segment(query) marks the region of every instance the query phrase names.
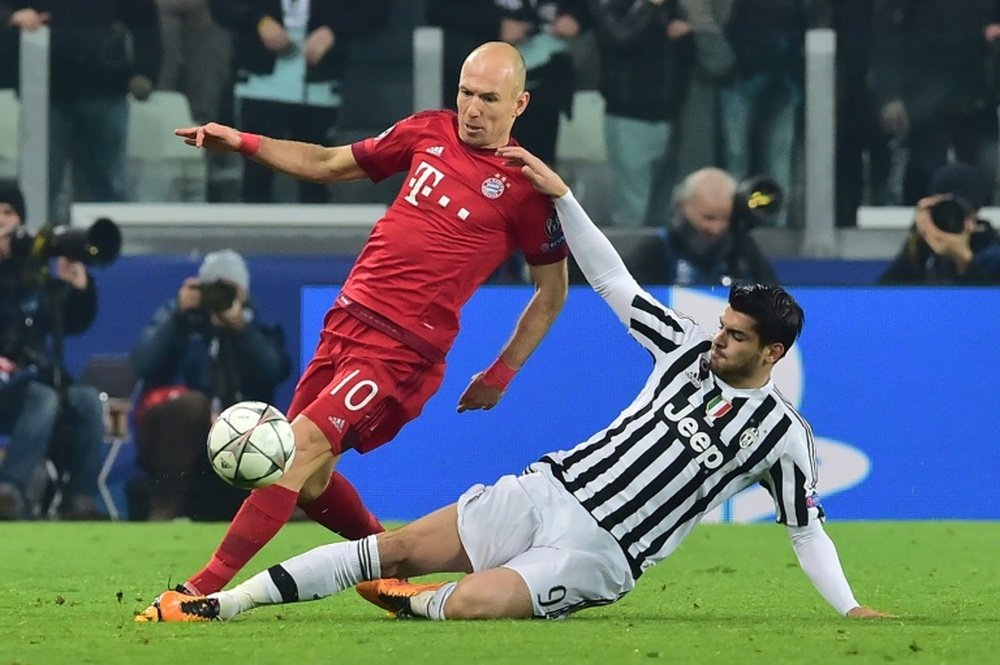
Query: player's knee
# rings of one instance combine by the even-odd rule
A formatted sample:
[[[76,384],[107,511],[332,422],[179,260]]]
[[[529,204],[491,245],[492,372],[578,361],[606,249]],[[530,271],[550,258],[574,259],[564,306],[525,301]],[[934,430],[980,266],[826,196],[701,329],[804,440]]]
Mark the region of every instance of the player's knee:
[[[323,454],[331,451],[330,444],[325,435],[313,422],[302,416],[297,416],[292,424],[296,450],[296,459],[309,460],[319,457]]]
[[[295,458],[282,480],[300,491],[300,503],[313,500],[321,494],[327,485],[334,458],[329,443],[322,431],[306,418],[298,416],[292,424],[296,447]]]

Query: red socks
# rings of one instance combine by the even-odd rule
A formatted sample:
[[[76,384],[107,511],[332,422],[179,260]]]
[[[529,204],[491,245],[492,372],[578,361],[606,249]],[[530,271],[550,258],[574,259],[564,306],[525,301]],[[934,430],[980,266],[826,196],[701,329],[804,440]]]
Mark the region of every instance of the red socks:
[[[221,590],[280,529],[292,517],[299,494],[277,484],[251,492],[231,523],[221,543],[208,564],[184,584],[188,591],[203,595]],[[326,489],[317,499],[303,506],[304,512],[316,522],[350,540],[354,540],[384,531],[377,519],[364,507],[356,490],[350,482],[339,473],[334,472]]]
[[[189,591],[204,595],[221,590],[246,564],[290,519],[296,506],[298,493],[282,486],[274,485],[251,492],[231,523],[221,543],[208,564],[184,584]]]
[[[363,504],[354,486],[341,474],[334,470],[329,484],[322,494],[310,503],[302,505],[303,511],[312,519],[323,526],[349,540],[356,540],[385,530],[377,519]]]

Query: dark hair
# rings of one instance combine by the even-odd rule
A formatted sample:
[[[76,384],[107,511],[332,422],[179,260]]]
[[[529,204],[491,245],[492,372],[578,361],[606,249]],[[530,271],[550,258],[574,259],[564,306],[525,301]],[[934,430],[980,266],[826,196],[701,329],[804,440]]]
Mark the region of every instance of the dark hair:
[[[783,344],[786,352],[790,349],[801,332],[804,321],[804,312],[792,296],[781,287],[762,284],[736,284],[731,288],[728,301],[732,309],[753,318],[755,322],[755,327],[761,341],[765,345],[777,342]]]

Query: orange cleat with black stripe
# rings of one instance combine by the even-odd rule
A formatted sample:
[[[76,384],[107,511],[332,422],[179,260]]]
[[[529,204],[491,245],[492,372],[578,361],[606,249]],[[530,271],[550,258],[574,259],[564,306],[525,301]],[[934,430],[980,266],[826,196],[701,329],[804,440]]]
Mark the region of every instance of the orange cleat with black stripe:
[[[361,582],[355,588],[359,595],[367,601],[399,617],[412,616],[410,601],[412,597],[427,591],[434,591],[444,586],[444,582],[417,584],[394,578],[387,578]]]
[[[193,596],[171,590],[164,592],[154,600],[152,604],[135,617],[135,622],[203,622],[219,620],[219,603],[217,599],[203,596]]]

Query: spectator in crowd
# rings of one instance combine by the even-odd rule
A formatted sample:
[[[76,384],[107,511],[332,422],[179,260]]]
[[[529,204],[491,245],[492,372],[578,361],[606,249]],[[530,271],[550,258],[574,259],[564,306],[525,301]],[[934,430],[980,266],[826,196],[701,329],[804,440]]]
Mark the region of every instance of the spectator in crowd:
[[[219,117],[223,99],[231,99],[224,89],[231,83],[232,40],[229,31],[217,24],[212,17],[208,0],[157,0],[160,18],[163,48],[159,84],[159,89],[183,92],[189,103],[193,119],[200,123]]]
[[[127,151],[128,94],[143,102],[153,91],[160,69],[161,47],[158,12],[154,0],[0,0],[0,21],[30,32],[46,24],[51,28],[49,171],[50,209],[58,220],[66,215],[57,208],[66,169],[70,163],[86,187],[86,193],[74,192],[74,200],[121,201],[125,200],[125,167]]]
[[[432,0],[428,10],[430,21],[446,30],[446,51],[450,59],[463,58],[469,47],[490,40],[499,39],[517,47],[525,61],[527,69],[526,89],[531,96],[531,102],[515,128],[514,137],[519,143],[549,162],[554,162],[560,115],[571,112],[575,83],[574,67],[569,44],[588,24],[587,0],[481,0]],[[445,81],[454,81],[455,66]]]
[[[192,118],[201,124],[215,118],[230,123],[233,117],[232,66],[232,35],[212,18],[208,0],[157,0],[160,15],[163,49],[158,89],[182,92],[189,102]],[[228,155],[213,155],[206,158],[206,197],[208,201],[229,201],[240,200],[238,190],[242,167],[240,161]]]
[[[913,205],[926,194],[933,173],[948,161],[950,149],[956,158],[980,170],[986,180],[992,184],[996,176],[997,144],[996,81],[988,83],[987,73],[995,69],[996,61],[988,45],[997,34],[988,27],[996,21],[994,0],[876,0],[873,6],[872,53],[872,78],[882,126],[891,139],[898,159],[905,163],[905,172],[902,185],[902,204]],[[992,199],[990,190],[984,199],[987,203]]]
[[[31,239],[20,234],[26,213],[23,195],[15,181],[0,181],[0,432],[10,435],[0,471],[0,520],[22,519],[36,516],[41,508],[29,489],[34,475],[49,455],[56,455],[70,476],[61,493],[60,516],[66,519],[96,519],[102,517],[96,506],[97,480],[102,462],[104,423],[103,405],[96,388],[72,383],[55,350],[56,335],[77,335],[87,330],[97,314],[96,284],[82,263],[61,256],[54,259],[55,271],[51,276],[47,261],[32,254]],[[61,420],[66,424],[60,431],[59,450],[53,449],[53,436]]]
[[[733,75],[719,89],[719,108],[722,166],[738,180],[764,172],[774,178],[784,192],[791,192],[793,153],[797,132],[799,108],[803,95],[803,49],[806,24],[805,0],[732,0],[731,11],[724,31],[735,55],[736,62]],[[778,225],[786,225],[787,219],[782,214],[773,221]]]
[[[577,611],[616,602],[631,591],[649,568],[668,558],[706,515],[745,488],[760,482],[773,497],[777,522],[784,524],[799,564],[819,593],[843,617],[875,619],[890,616],[859,604],[843,571],[836,547],[823,528],[825,515],[817,489],[815,449],[810,427],[775,388],[771,371],[797,340],[804,322],[803,310],[784,289],[759,284],[734,286],[714,336],[653,298],[636,282],[606,237],[597,229],[559,176],[519,147],[504,147],[498,152],[520,163],[537,189],[553,197],[573,252],[588,280],[654,362],[645,386],[608,427],[570,449],[545,454],[518,475],[504,475],[493,486],[473,485],[457,501],[398,529],[351,542],[320,546],[269,568],[230,590],[195,598],[168,590],[137,621],[200,622],[230,619],[257,606],[318,600],[355,585],[363,598],[395,614],[436,620],[563,618]],[[439,572],[466,573],[458,582],[415,584],[395,579]]]
[[[560,115],[570,113],[576,85],[570,42],[578,36],[588,23],[586,0],[539,1],[535,0],[495,0],[501,10],[500,39],[517,47],[525,60],[527,69],[526,89],[532,97],[532,102],[515,131],[514,138],[521,144],[550,163],[554,163]]]
[[[717,101],[719,85],[731,76],[735,62],[735,56],[723,30],[730,8],[730,0],[677,0],[680,18],[690,26],[690,44],[680,49],[680,55],[687,78],[676,134],[676,173],[688,173],[704,167],[718,165],[718,138]]]
[[[236,84],[234,90],[240,123],[247,130],[276,137],[327,145],[334,143],[339,111],[342,104],[341,83],[348,66],[351,41],[383,26],[390,9],[388,0],[370,0],[360,3],[343,0],[311,0],[307,2],[282,2],[278,0],[209,0],[213,15],[220,24],[231,30],[235,41]],[[244,165],[242,196],[244,202],[272,202],[274,171],[252,162]],[[331,195],[325,183],[301,181],[298,186],[299,201],[306,203],[328,203]]]
[[[453,110],[457,109],[454,91],[458,89],[460,69],[469,52],[484,42],[500,40],[501,9],[495,0],[428,0],[426,9],[428,24],[442,28],[444,35],[442,70],[443,94],[442,105]]]
[[[250,276],[244,259],[234,250],[222,250],[206,254],[196,277],[185,278],[175,298],[158,309],[132,350],[132,359],[143,386],[136,413],[138,462],[147,475],[151,520],[166,520],[182,516],[211,521],[231,519],[247,494],[223,484],[211,470],[205,454],[205,442],[212,422],[221,410],[244,399],[273,403],[276,386],[289,375],[291,365],[280,326],[263,322],[250,298]]]
[[[913,224],[903,246],[878,281],[883,284],[1000,284],[1000,236],[988,221],[979,219],[978,214],[986,199],[986,184],[979,170],[960,162],[952,162],[940,168],[932,177],[929,195],[921,199],[916,206]]]
[[[185,591],[203,593],[220,589],[280,530],[298,504],[311,519],[350,539],[383,530],[348,480],[336,471],[337,462],[346,451],[368,452],[391,441],[406,423],[416,418],[442,383],[446,356],[458,333],[460,309],[473,293],[515,249],[523,250],[536,288],[496,360],[483,372],[476,373],[458,400],[458,412],[493,408],[558,316],[568,292],[565,243],[551,200],[535,191],[520,170],[494,153],[511,142],[511,129],[529,102],[523,60],[514,46],[492,41],[473,50],[463,66],[458,95],[459,113],[429,110],[404,118],[377,136],[348,145],[325,147],[264,137],[214,123],[175,131],[188,145],[243,154],[263,164],[306,179],[331,183],[368,178],[379,181],[395,173],[406,173],[400,193],[375,227],[325,320],[318,347],[297,386],[288,410],[296,442],[295,462],[276,484],[252,491],[207,565],[184,583]]]
[[[608,158],[613,178],[614,199],[611,211],[611,223],[616,226],[638,226],[654,223],[653,214],[665,206],[657,205],[656,195],[668,191],[668,153],[678,109],[684,91],[675,42],[690,34],[690,25],[678,18],[675,0],[591,0],[591,14],[595,25],[601,65],[600,90],[605,100],[606,115],[604,124]]]
[[[677,188],[667,239],[667,281],[680,285],[701,284],[729,284],[735,281],[747,281],[777,285],[777,276],[750,233],[750,229],[759,219],[750,215],[747,203],[737,194],[738,186],[733,177],[721,169],[706,167],[688,175]]]
[[[832,22],[837,36],[836,51],[836,224],[840,227],[852,227],[856,225],[857,208],[864,202],[873,205],[887,205],[888,147],[885,135],[881,128],[870,76],[871,29],[873,6],[872,0],[838,0],[832,3]],[[864,196],[867,187],[869,194],[866,200]]]

